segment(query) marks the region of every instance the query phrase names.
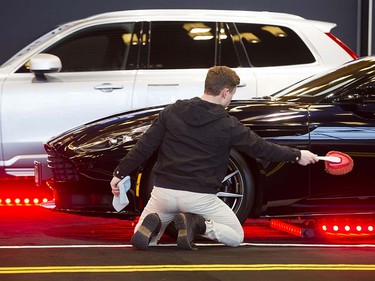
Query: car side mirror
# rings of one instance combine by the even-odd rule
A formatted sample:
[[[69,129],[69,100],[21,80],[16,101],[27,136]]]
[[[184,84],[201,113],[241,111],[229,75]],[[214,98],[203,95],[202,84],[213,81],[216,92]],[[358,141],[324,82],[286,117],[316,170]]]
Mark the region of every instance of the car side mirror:
[[[54,55],[45,53],[40,53],[31,58],[29,62],[29,67],[30,71],[34,73],[37,80],[46,80],[45,73],[49,73],[58,72],[62,69],[62,64],[60,58]]]
[[[375,119],[375,82],[369,82],[358,87],[351,93],[345,95],[333,102],[348,111],[352,111],[356,115],[368,119]]]
[[[357,88],[357,92],[360,97],[362,98],[363,102],[369,101],[370,102],[375,102],[375,82],[369,82],[371,83],[364,84]]]
[[[357,104],[357,114],[366,118],[371,119],[375,119],[375,82],[371,82],[366,84],[365,84],[357,88],[357,92],[358,94],[361,98],[361,103]]]

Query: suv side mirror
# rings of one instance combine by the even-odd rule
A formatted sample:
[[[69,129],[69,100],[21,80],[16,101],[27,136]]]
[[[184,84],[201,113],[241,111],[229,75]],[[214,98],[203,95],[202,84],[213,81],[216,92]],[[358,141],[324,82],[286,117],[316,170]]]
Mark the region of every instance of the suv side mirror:
[[[39,80],[46,80],[45,75],[43,74],[48,73],[58,72],[61,70],[62,66],[61,60],[57,56],[45,53],[40,53],[31,58],[29,62],[30,71],[34,73],[38,81]]]

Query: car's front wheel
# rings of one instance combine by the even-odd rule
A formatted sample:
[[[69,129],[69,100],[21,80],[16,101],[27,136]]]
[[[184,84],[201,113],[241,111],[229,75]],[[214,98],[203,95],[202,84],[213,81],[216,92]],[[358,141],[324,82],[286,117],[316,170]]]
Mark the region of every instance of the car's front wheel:
[[[249,214],[254,202],[255,190],[253,174],[252,173],[244,158],[236,151],[232,150],[230,157],[227,171],[227,175],[224,179],[219,193],[217,194],[233,211],[237,216],[242,224],[247,218]]]
[[[217,195],[220,198],[230,207],[237,216],[240,222],[242,223],[246,220],[253,205],[255,191],[253,175],[244,158],[236,151],[232,150],[231,152],[226,176],[223,180],[222,185]],[[148,165],[145,170],[150,172],[146,177],[147,178],[146,189],[143,194],[146,204],[153,187],[153,178],[152,165]]]

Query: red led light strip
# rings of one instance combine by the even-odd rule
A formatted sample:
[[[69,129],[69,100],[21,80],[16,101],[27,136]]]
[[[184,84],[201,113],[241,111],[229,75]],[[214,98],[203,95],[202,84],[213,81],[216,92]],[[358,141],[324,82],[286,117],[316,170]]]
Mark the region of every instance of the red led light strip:
[[[302,228],[285,222],[278,220],[271,220],[270,222],[270,226],[276,229],[278,229],[294,235],[301,237],[303,237],[303,230]]]
[[[365,221],[343,222],[338,223],[336,222],[328,222],[320,224],[319,229],[320,232],[326,235],[374,235],[375,233],[375,224],[371,221],[367,220],[369,221],[363,220]]]
[[[274,219],[270,220],[270,226],[283,231],[300,237],[325,236],[362,236],[375,235],[375,223],[374,219],[357,219],[335,220],[328,220],[324,219],[320,220],[317,220],[315,226],[308,227],[301,223],[298,224],[280,220]]]
[[[44,203],[48,202],[48,199],[46,198],[4,198],[0,198],[0,206],[30,206],[41,205],[39,204]]]
[[[34,177],[28,177],[16,178],[2,178],[0,181],[0,207],[4,207],[33,206],[38,206],[53,199],[52,191],[46,187],[40,188],[35,188]]]

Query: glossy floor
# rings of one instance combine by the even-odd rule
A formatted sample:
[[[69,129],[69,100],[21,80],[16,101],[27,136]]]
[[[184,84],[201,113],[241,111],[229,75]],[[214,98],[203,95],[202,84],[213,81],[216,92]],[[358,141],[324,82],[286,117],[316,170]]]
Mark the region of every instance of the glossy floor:
[[[134,228],[134,223],[113,218],[100,218],[61,213],[38,207],[0,207],[0,280],[34,281],[53,280],[119,280],[202,280],[206,281],[229,280],[303,280],[373,280],[375,272],[375,241],[372,236],[358,237],[303,238],[269,227],[269,220],[249,220],[244,224],[245,240],[241,247],[233,248],[227,247],[208,241],[199,241],[198,251],[184,251],[177,248],[174,240],[167,236],[163,236],[160,246],[151,247],[146,251],[137,251],[128,244]]]

